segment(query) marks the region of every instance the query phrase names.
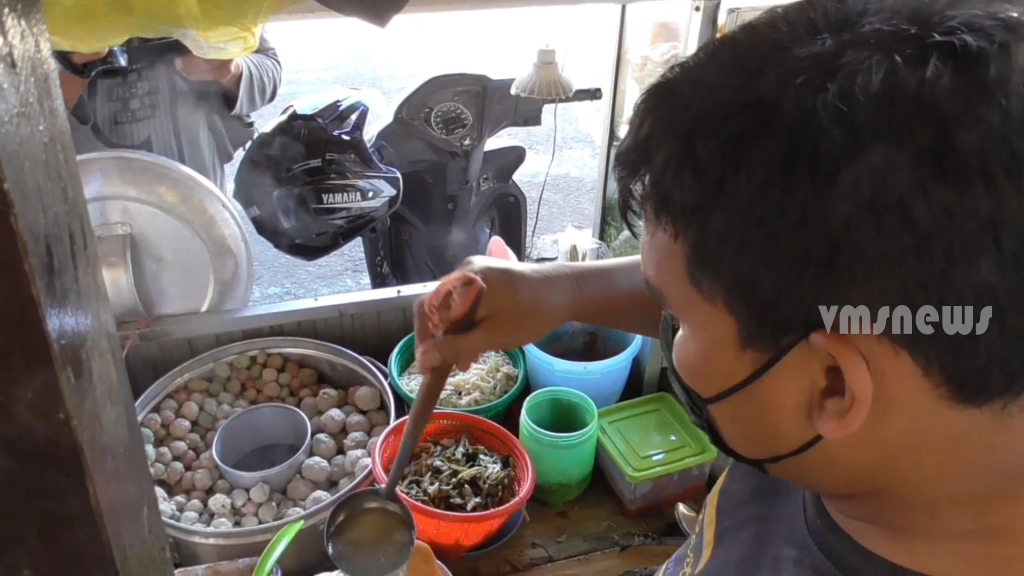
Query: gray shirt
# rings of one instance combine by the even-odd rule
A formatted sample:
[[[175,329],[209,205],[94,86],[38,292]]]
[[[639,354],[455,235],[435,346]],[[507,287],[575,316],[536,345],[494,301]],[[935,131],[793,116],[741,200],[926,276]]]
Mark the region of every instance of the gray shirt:
[[[173,56],[155,63],[136,68],[122,77],[99,77],[91,80],[84,96],[92,123],[85,125],[69,117],[74,145],[78,154],[111,149],[131,149],[153,153],[181,162],[212,181],[221,190],[225,189],[225,165],[230,163],[245,134],[249,115],[275,100],[281,81],[281,65],[275,50],[264,35],[256,52],[240,58],[241,80],[237,95],[229,94],[218,83],[194,82],[183,77],[175,66]]]

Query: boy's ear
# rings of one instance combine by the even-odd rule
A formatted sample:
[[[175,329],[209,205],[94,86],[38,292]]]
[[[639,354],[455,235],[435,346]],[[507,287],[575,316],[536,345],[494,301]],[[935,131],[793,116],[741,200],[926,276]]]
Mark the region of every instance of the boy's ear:
[[[814,425],[823,438],[836,439],[855,433],[866,421],[872,404],[874,385],[866,359],[855,346],[853,340],[847,336],[820,330],[809,337],[808,342],[820,364],[821,384],[813,401],[812,416]]]

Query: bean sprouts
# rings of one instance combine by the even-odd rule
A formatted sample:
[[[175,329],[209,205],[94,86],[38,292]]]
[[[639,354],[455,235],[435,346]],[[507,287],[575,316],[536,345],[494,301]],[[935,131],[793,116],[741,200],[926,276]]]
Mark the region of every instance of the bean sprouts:
[[[498,352],[489,352],[482,355],[465,373],[453,367],[437,405],[443,408],[468,408],[481,406],[497,401],[511,392],[518,382],[519,370],[514,367],[506,354]],[[414,362],[400,378],[402,387],[412,395],[416,396],[422,383],[423,378]]]

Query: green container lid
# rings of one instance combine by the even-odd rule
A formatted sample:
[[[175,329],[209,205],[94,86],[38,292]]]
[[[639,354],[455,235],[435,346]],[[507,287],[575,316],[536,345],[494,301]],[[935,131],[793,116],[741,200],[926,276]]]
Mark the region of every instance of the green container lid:
[[[705,433],[695,427],[678,401],[667,393],[662,392],[606,407],[599,411],[599,442],[629,482],[635,484],[648,481],[711,462],[717,455],[717,451],[710,443]]]

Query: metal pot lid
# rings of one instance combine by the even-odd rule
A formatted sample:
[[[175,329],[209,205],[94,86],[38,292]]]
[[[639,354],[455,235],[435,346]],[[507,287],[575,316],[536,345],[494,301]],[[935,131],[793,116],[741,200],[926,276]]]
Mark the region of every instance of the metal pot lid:
[[[124,150],[115,150],[79,155],[78,162],[91,221],[96,234],[102,274],[118,322],[239,308],[248,305],[254,281],[253,256],[245,230],[226,196],[207,179],[180,163],[149,153]]]

